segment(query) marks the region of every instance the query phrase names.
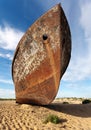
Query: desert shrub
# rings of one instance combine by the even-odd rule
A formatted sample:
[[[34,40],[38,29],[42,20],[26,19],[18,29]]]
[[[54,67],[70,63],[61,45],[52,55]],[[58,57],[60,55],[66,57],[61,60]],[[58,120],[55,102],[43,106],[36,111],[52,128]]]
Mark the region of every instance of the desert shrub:
[[[69,104],[69,102],[63,102],[63,104]]]
[[[84,99],[82,102],[82,104],[86,104],[91,103],[91,100],[87,99]]]
[[[56,124],[58,124],[60,120],[58,116],[54,115],[50,115],[52,114],[49,115],[45,118],[44,123],[47,124],[49,122]]]
[[[9,101],[10,100],[15,101],[15,99],[11,98],[0,98],[0,100],[4,101],[5,100]]]

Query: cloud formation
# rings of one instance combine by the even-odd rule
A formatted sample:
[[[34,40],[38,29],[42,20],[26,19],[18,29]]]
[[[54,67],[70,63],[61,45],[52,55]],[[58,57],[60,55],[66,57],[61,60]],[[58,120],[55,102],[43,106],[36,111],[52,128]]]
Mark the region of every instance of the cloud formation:
[[[15,98],[15,94],[14,90],[10,89],[6,89],[0,88],[0,98]]]
[[[80,24],[84,32],[85,39],[87,43],[88,47],[88,50],[90,54],[91,55],[90,51],[91,52],[90,48],[91,50],[91,1],[89,0],[88,0],[83,3],[81,3],[82,7],[81,5],[81,13]]]
[[[10,59],[8,60],[12,60],[13,59],[13,55],[12,55],[8,53],[6,54],[0,53],[0,57]]]
[[[68,70],[65,74],[63,80],[65,81],[74,82],[82,80],[84,80],[91,77],[91,49],[90,51],[91,47],[91,1],[87,0],[87,1],[81,3],[80,1],[80,9],[81,13],[80,11],[81,15],[80,18],[78,20],[80,26],[83,31],[82,41],[79,42],[83,42],[83,40],[85,44],[84,49],[85,49],[84,52],[84,56],[80,53],[78,57],[74,58],[74,55],[73,58],[71,60]],[[83,45],[84,45],[83,43],[82,47],[83,49]],[[87,50],[85,48],[86,46]],[[78,36],[79,38],[79,33]]]
[[[13,84],[13,81],[12,80],[0,79],[1,84],[2,83],[9,84]]]
[[[84,31],[86,38],[87,38],[91,37],[91,1],[90,0],[86,0],[86,1],[80,3],[81,5],[81,12],[80,23]]]
[[[17,29],[13,28],[8,25],[3,26],[5,27],[0,26],[0,48],[2,48],[8,50],[14,50],[16,47],[19,41],[23,35],[24,33],[21,31]]]

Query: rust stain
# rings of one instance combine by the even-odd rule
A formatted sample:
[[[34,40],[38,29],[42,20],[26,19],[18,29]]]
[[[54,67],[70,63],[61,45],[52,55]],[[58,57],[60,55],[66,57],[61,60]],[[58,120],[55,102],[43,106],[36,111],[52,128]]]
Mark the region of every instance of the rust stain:
[[[46,105],[52,102],[56,95],[59,87],[60,80],[62,76],[65,72],[70,60],[71,54],[71,35],[68,23],[66,17],[62,8],[60,4],[58,4],[51,9],[38,19],[27,31],[21,39],[16,49],[14,57],[12,63],[12,75],[15,87],[16,97],[16,102],[21,103],[29,103]]]
[[[47,53],[49,57],[51,67],[53,76],[54,77],[54,81],[56,89],[57,91],[58,87],[57,76],[56,75],[57,71],[55,67],[56,65],[55,61],[54,60],[53,53],[50,46],[50,39],[48,38],[45,40],[44,38],[44,43],[46,47]],[[47,38],[47,35],[46,36]],[[61,57],[61,54],[60,55]],[[60,58],[60,57],[59,56],[59,58]],[[60,71],[59,72],[60,74]]]

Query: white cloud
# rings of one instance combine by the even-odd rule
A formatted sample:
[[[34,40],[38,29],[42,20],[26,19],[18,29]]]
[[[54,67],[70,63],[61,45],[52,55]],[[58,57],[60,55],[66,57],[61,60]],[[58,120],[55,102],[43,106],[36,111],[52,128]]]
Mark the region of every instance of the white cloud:
[[[13,59],[13,55],[12,55],[8,53],[6,54],[0,53],[0,57],[10,59],[8,60],[12,60]]]
[[[91,56],[91,1],[89,0],[86,1],[82,3],[81,4],[81,11],[80,24],[84,32],[85,39],[87,44],[88,44],[88,52]],[[90,58],[90,60],[91,60],[91,59]]]
[[[24,33],[21,31],[17,29],[13,28],[8,25],[6,25],[3,27],[0,26],[0,47],[4,49],[10,50],[14,50],[16,47],[19,41],[23,35]]]
[[[11,89],[6,89],[0,88],[0,98],[15,98],[15,91]]]
[[[87,55],[87,57],[80,57],[76,60],[72,60],[69,66],[69,67],[68,71],[64,74],[63,80],[66,81],[77,82],[75,81],[83,80],[87,78],[91,78],[91,56]]]
[[[88,2],[84,1],[86,2],[80,2],[80,6],[81,14],[79,21],[78,21],[80,24],[81,29],[83,29],[83,34],[82,41],[79,42],[83,42],[84,40],[85,46],[85,47],[83,47],[84,43],[82,46],[82,47],[84,50],[84,55],[78,54],[80,55],[74,58],[74,57],[73,55],[68,69],[63,78],[64,81],[69,81],[74,82],[87,79],[87,78],[91,79],[91,1],[89,0],[86,1]],[[86,46],[87,50],[85,49]],[[79,35],[78,36],[79,38]],[[81,50],[81,47],[80,48]],[[74,53],[74,50],[73,51]]]
[[[57,96],[58,97],[79,97],[90,98],[91,96],[91,86],[89,84],[87,85],[82,82],[74,82],[76,83],[69,82],[71,83],[68,82],[64,84],[62,81],[62,84],[61,89],[59,89]]]
[[[84,31],[85,35],[87,38],[90,37],[91,37],[91,0],[85,0],[87,1],[83,2],[80,3],[81,7],[81,12],[80,23]]]
[[[9,84],[13,84],[12,80],[0,79],[1,84],[2,83]]]

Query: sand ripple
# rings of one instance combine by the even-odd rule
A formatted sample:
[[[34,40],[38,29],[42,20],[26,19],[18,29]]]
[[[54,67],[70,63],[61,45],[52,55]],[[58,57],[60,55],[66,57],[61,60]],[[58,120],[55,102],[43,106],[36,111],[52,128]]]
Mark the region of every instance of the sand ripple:
[[[77,104],[76,105],[72,104],[66,104],[54,103],[51,105],[50,105],[47,107],[38,106],[28,105],[23,104],[23,105],[16,104],[15,101],[0,101],[0,130],[91,130],[91,104],[87,105]],[[58,117],[63,121],[58,124],[51,124],[53,123],[44,124],[43,122],[45,118],[48,114],[53,114],[58,115]]]

